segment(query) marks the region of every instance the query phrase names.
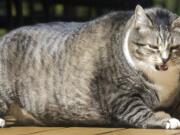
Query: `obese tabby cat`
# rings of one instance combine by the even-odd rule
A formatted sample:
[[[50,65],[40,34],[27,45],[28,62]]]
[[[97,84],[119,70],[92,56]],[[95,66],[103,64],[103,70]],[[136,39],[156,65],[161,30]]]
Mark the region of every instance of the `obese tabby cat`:
[[[22,27],[12,31],[1,38],[0,45],[0,126],[21,125],[56,126],[64,125],[81,126],[126,126],[144,128],[162,128],[171,129],[180,128],[179,114],[180,110],[179,94],[180,86],[179,76],[180,68],[180,18],[175,14],[161,8],[152,8],[144,10],[139,4],[133,12],[115,12],[85,23],[65,23],[61,22]]]

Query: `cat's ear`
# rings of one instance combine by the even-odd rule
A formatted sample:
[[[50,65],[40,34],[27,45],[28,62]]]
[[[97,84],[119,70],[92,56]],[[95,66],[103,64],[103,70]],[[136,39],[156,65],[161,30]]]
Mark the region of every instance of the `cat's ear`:
[[[139,5],[137,5],[135,9],[135,27],[138,28],[142,27],[151,26],[152,24],[150,20],[147,16],[143,8]]]
[[[176,30],[180,31],[180,17],[177,18],[172,22],[171,27],[172,29],[176,29]]]

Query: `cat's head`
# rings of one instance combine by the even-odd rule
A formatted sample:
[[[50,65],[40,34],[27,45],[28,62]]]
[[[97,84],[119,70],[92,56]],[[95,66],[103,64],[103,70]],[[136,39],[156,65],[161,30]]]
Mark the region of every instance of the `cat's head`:
[[[144,10],[141,6],[138,5],[135,10],[134,14],[130,20],[130,22],[125,36],[123,48],[125,54],[128,62],[133,66],[137,66],[137,65],[149,67],[154,70],[159,71],[165,71],[169,69],[170,68],[175,68],[180,67],[180,17],[164,9],[158,8],[153,8]]]

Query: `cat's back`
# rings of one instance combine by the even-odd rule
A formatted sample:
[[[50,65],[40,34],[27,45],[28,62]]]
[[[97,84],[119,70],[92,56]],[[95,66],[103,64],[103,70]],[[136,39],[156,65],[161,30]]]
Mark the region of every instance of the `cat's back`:
[[[77,32],[84,24],[85,23],[68,22],[52,22],[50,23],[41,23],[34,25],[21,27],[11,31],[12,32],[7,33],[6,35],[2,37],[3,41],[11,40],[15,38],[18,40],[19,39],[22,37],[26,40],[26,38],[30,36],[34,40],[41,41],[43,40],[39,38],[41,38],[45,39],[49,37],[55,40],[58,40],[53,37],[59,37],[59,39],[68,35],[70,35],[76,31]],[[2,40],[1,41],[2,43]]]
[[[60,34],[70,34],[71,33],[77,31],[84,25],[85,25],[85,23],[75,22],[52,22],[48,23],[43,23],[37,24],[33,26],[29,27],[34,30],[39,30],[39,31],[43,30],[48,31],[52,31],[56,33],[56,32]],[[62,35],[58,35],[60,36]]]
[[[65,46],[67,40],[72,40],[68,38],[74,37],[71,35],[76,35],[81,28],[83,27],[84,23],[66,22],[53,22],[49,23],[42,23],[30,26],[27,26],[21,27],[11,31],[3,36],[0,40],[0,49],[3,53],[1,53],[2,57],[7,57],[2,55],[5,53],[9,54],[12,54],[8,56],[8,59],[14,59],[19,60],[21,54],[25,54],[21,56],[21,58],[26,57],[30,58],[35,59],[39,57],[42,57],[43,53],[45,53],[52,56],[53,53],[62,52],[63,52],[66,47],[66,44]]]

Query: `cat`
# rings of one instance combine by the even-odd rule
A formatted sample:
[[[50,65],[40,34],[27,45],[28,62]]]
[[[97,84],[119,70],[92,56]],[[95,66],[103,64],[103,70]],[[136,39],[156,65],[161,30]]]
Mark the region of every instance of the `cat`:
[[[6,127],[16,125],[55,126],[107,126],[124,127],[147,128],[156,128],[173,129],[180,128],[179,113],[179,96],[180,46],[180,18],[175,14],[165,9],[156,7],[155,8],[143,9],[140,5],[136,5],[135,11],[121,11],[113,12],[88,22],[79,23],[71,22],[67,23],[63,22],[58,22],[21,27],[13,30],[0,38],[0,127]]]

